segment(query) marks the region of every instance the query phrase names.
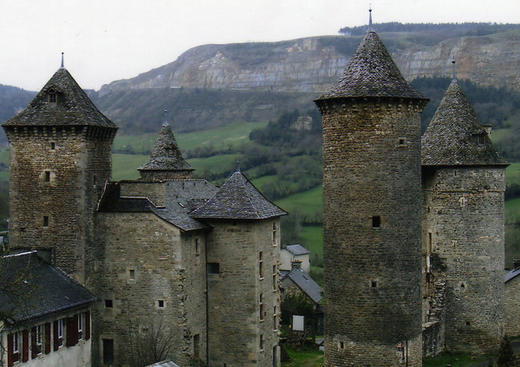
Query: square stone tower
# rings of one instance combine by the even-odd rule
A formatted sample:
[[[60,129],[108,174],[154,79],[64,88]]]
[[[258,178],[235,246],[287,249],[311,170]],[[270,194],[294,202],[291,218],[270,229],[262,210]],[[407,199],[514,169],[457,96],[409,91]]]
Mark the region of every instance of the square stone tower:
[[[52,250],[58,266],[79,281],[84,283],[86,250],[93,233],[93,217],[96,204],[105,183],[111,176],[111,146],[117,127],[99,111],[65,68],[60,68],[24,110],[3,124],[10,146],[10,180],[9,184],[10,210],[9,234],[11,247],[46,248]]]

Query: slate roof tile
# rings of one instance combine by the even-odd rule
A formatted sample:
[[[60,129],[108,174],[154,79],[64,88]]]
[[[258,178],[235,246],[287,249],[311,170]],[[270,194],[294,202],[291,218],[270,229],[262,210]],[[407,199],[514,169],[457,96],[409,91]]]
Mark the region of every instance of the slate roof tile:
[[[82,286],[69,277],[63,272],[40,259],[36,251],[26,253],[4,256],[0,258],[0,283],[13,286],[0,291],[0,312],[11,320],[16,322],[44,316],[48,314],[65,310],[75,307],[85,305],[95,301],[95,296]]]
[[[422,137],[421,157],[423,166],[495,165],[505,165],[505,163],[494,148],[485,128],[481,125],[476,114],[457,81],[453,80],[447,90],[427,129]]]
[[[256,188],[240,171],[233,173],[212,198],[190,213],[193,218],[202,219],[226,219],[251,220],[266,219],[286,215],[287,213],[264,197]]]
[[[164,123],[160,131],[151,154],[151,156],[148,162],[138,169],[139,171],[146,170],[173,170],[177,171],[179,170],[184,171],[189,170],[189,171],[193,170],[188,162],[184,160],[176,142],[174,134],[169,125],[170,124]]]
[[[113,129],[117,129],[116,125],[101,113],[65,68],[60,68],[51,78],[25,109],[2,125],[3,127],[32,126],[95,126]],[[56,102],[49,102],[49,93],[56,95]]]
[[[320,286],[305,272],[300,268],[295,268],[288,273],[285,278],[288,278],[292,281],[309,297],[317,304],[320,304],[322,297],[322,290]]]
[[[393,97],[417,99],[427,99],[410,86],[403,77],[400,72],[383,43],[375,32],[369,31],[362,41],[357,50],[350,60],[340,81],[326,94],[317,99],[316,101],[334,98],[351,97]]]

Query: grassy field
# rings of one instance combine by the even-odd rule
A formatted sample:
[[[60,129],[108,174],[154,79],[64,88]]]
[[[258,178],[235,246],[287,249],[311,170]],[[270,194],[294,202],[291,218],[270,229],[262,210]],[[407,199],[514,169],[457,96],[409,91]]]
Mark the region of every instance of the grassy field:
[[[301,193],[294,194],[279,200],[275,203],[290,213],[297,214],[311,218],[321,214],[323,210],[322,201],[322,187],[321,185],[317,187]]]
[[[507,167],[506,172],[506,178],[507,184],[515,183],[520,184],[520,163],[512,163]]]
[[[139,178],[139,174],[137,168],[141,166],[148,160],[149,156],[145,155],[127,154],[113,154],[112,159],[112,180],[134,179]]]
[[[285,349],[288,353],[291,360],[288,362],[282,362],[281,367],[319,367],[323,366],[323,353],[317,350],[311,349],[304,349],[298,350],[288,347]]]
[[[300,236],[302,240],[302,245],[309,250],[313,254],[318,254],[321,258],[323,251],[323,232],[321,226],[303,226],[301,230]]]
[[[176,139],[179,145],[182,150],[191,150],[198,147],[213,147],[219,149],[223,149],[232,146],[238,145],[249,141],[249,134],[252,130],[265,127],[268,122],[234,122],[222,127],[198,132],[176,134]],[[123,151],[130,150],[133,152],[142,154],[150,151],[156,139],[157,134],[146,134],[141,136],[117,135],[114,141],[114,151]]]

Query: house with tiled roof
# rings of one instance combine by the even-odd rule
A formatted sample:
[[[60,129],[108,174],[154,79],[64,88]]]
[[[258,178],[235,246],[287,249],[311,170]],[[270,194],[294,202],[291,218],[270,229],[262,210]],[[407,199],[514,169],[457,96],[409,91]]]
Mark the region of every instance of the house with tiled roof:
[[[20,364],[27,366],[77,366],[86,367],[91,365],[91,309],[95,301],[95,296],[89,291],[46,260],[35,251],[26,251],[0,256],[0,340],[3,347],[0,360],[0,365],[10,367]]]
[[[60,68],[26,108],[16,116],[3,124],[10,143],[10,251],[25,248],[50,251],[53,265],[79,287],[85,287],[96,300],[88,314],[92,324],[88,350],[92,357],[85,365],[104,366],[135,364],[145,365],[169,359],[182,366],[216,365],[269,366],[280,363],[278,324],[280,309],[279,285],[280,217],[287,214],[260,193],[242,172],[236,171],[220,188],[203,179],[190,178],[193,170],[182,156],[173,133],[167,122],[163,124],[148,161],[139,168],[140,180],[111,181],[111,146],[117,127],[96,108],[65,68]],[[149,351],[139,347],[143,338],[153,337],[169,340],[161,354],[150,358]],[[79,361],[66,366],[84,366]],[[70,292],[70,288],[63,288],[59,294]]]

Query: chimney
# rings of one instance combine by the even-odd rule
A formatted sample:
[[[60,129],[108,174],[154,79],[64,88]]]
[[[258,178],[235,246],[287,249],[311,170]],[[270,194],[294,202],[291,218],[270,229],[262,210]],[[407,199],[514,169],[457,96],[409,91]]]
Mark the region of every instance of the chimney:
[[[301,269],[301,265],[302,261],[300,260],[295,260],[291,261],[291,270],[300,269]]]

